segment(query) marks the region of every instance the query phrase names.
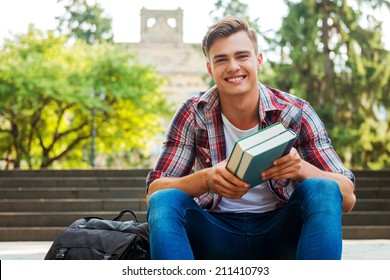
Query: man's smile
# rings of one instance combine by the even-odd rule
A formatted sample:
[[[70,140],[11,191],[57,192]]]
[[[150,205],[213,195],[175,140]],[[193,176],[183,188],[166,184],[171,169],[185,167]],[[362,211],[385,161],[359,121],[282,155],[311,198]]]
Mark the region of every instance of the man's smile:
[[[236,83],[241,81],[245,79],[246,77],[246,75],[240,75],[242,76],[237,76],[225,78],[224,80],[230,83]]]

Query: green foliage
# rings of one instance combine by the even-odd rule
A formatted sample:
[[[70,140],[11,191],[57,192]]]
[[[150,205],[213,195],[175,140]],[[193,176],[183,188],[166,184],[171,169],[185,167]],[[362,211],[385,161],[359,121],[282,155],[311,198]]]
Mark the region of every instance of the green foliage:
[[[58,29],[62,34],[67,33],[73,37],[84,41],[89,44],[92,44],[96,42],[113,42],[112,23],[112,19],[104,14],[104,10],[96,1],[93,6],[89,4],[87,0],[57,0],[58,3],[64,3],[65,13],[62,17],[56,17],[59,21]]]
[[[385,5],[389,7],[389,1],[355,1],[353,6],[345,0],[340,1],[332,0],[320,1],[304,0],[299,2],[293,1],[286,1],[289,8],[289,13],[284,19],[277,38],[273,43],[272,48],[280,51],[280,61],[271,62],[272,70],[269,70],[268,81],[278,87],[296,94],[308,100],[320,115],[329,131],[335,148],[347,165],[354,168],[389,168],[390,152],[388,143],[390,118],[389,110],[390,68],[390,52],[385,49],[382,40],[382,32],[381,25],[370,12]]]
[[[258,24],[259,18],[253,19],[250,18],[248,14],[248,8],[249,8],[248,4],[243,3],[238,0],[217,0],[214,5],[214,9],[209,13],[213,20],[215,22],[224,17],[230,15],[240,17],[246,20],[251,27],[258,32],[259,32],[259,26]]]
[[[95,113],[97,153],[108,158],[114,153],[123,155],[135,151],[145,157],[149,141],[145,142],[161,132],[160,120],[170,112],[160,89],[161,79],[152,67],[139,65],[129,53],[118,47],[104,43],[91,45],[78,41],[70,46],[65,36],[56,37],[50,32],[46,34],[31,28],[26,35],[17,36],[14,41],[7,41],[0,52],[0,157],[7,160],[7,167],[22,168],[24,163],[29,168],[45,168],[49,167],[64,168],[85,168],[89,166],[87,148],[91,140],[92,109]]]

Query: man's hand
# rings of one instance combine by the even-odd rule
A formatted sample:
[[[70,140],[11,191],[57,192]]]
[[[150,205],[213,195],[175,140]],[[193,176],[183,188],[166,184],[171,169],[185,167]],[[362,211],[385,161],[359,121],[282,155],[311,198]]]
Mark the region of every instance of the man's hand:
[[[304,180],[302,173],[302,169],[304,162],[299,155],[296,149],[292,148],[289,153],[273,162],[273,166],[269,168],[263,172],[261,174],[262,179],[266,180],[267,179],[275,179],[273,180],[282,179],[291,179],[300,182]]]
[[[225,160],[210,168],[207,173],[206,183],[208,188],[217,194],[227,198],[239,198],[246,194],[249,189],[249,184],[242,181],[235,176],[226,169],[227,160]]]

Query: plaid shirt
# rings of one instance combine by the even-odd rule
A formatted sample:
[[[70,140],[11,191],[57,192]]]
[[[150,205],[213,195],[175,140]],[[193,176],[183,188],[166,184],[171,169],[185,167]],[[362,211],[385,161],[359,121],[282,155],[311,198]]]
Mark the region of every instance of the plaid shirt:
[[[161,177],[181,177],[204,168],[211,167],[226,158],[226,146],[217,87],[213,87],[203,94],[188,100],[179,108],[170,125],[161,153],[154,169],[147,176],[147,187],[155,180]],[[354,176],[351,171],[345,168],[340,159],[332,147],[324,126],[312,107],[305,101],[289,94],[263,85],[259,83],[260,102],[259,107],[260,124],[263,128],[280,121],[297,133],[298,137],[294,144],[301,158],[322,170],[344,174],[354,182]],[[292,180],[285,179],[283,180],[269,180],[268,185],[275,196],[285,203],[290,198],[293,191],[298,183]],[[194,199],[202,208],[212,210],[220,201],[222,197],[210,191]]]

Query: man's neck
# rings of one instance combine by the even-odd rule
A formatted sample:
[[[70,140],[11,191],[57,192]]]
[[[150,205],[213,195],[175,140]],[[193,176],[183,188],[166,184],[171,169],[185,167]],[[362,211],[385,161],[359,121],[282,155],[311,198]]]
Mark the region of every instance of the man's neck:
[[[227,119],[236,127],[243,130],[249,129],[253,127],[259,123],[259,97],[257,94],[256,98],[230,98],[221,100],[221,108],[222,112]]]

